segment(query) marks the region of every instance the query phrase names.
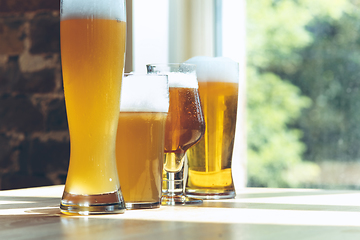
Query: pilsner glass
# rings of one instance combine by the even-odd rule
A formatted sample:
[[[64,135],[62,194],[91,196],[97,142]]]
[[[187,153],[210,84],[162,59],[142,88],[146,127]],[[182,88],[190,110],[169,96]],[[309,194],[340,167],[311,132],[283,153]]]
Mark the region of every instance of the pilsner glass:
[[[162,187],[162,177],[164,153],[164,143],[165,125],[169,104],[169,90],[167,76],[149,75],[128,75],[123,78],[119,120],[117,133],[116,150],[117,166],[119,178],[126,207],[128,209],[159,208],[161,203]]]
[[[200,140],[204,133],[205,129],[205,125],[198,92],[198,83],[196,77],[195,65],[191,64],[159,64],[151,65],[147,65],[147,74],[164,74],[168,75],[170,98],[169,110],[166,123],[165,134],[163,184],[163,188],[162,205],[168,205],[198,203],[203,201],[199,199],[192,199],[185,196],[183,192],[184,180],[184,169],[185,155],[186,151]]]
[[[60,25],[63,80],[65,98],[70,137],[70,144],[71,150],[69,167],[64,191],[60,206],[61,212],[68,214],[79,214],[84,215],[106,213],[124,213],[125,207],[116,170],[115,148],[116,134],[119,112],[120,91],[123,72],[126,33],[125,12],[125,0],[61,0],[61,20]]]
[[[197,65],[197,75],[199,83],[199,91],[202,102],[206,126],[204,138],[195,146],[186,153],[189,160],[188,176],[185,191],[188,196],[204,199],[211,199],[234,198],[235,194],[231,168],[235,133],[238,98],[238,90],[239,72],[238,63],[227,58],[195,57],[186,62],[192,63]]]

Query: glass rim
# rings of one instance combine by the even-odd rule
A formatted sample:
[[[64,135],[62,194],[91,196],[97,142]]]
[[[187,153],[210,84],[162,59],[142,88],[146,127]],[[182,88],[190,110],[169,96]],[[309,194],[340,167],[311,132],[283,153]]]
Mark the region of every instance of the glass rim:
[[[154,76],[154,75],[147,73],[143,73],[131,72],[129,73],[123,73],[123,77],[137,77],[135,76],[140,77],[150,77]],[[168,77],[168,74],[162,73],[160,73],[158,74],[155,75],[161,77],[163,76]]]
[[[161,74],[165,74],[175,72],[183,73],[188,74],[195,74],[196,76],[196,71],[197,67],[196,64],[188,63],[157,63],[159,64],[153,63],[155,64],[148,64],[146,65],[147,73],[149,74],[154,73]]]
[[[196,66],[196,64],[190,63],[149,63],[151,64],[146,64],[146,66]]]

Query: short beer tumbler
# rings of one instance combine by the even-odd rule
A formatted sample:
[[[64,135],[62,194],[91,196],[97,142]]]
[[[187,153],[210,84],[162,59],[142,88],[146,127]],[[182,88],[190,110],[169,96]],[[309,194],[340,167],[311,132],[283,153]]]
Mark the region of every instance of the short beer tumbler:
[[[116,152],[118,174],[125,203],[127,209],[160,208],[162,191],[162,176],[164,156],[163,152],[164,150],[165,123],[169,106],[169,92],[167,76],[133,75],[123,77],[122,89],[119,120],[117,133]]]

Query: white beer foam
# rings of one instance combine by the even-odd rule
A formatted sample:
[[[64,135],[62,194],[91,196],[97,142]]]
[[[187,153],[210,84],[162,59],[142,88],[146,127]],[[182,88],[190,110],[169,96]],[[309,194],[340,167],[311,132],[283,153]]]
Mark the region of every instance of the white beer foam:
[[[239,67],[238,63],[228,58],[222,57],[212,57],[198,56],[190,59],[185,62],[186,63],[196,64],[196,71],[199,82],[216,82],[220,81],[238,83],[239,79]]]
[[[169,106],[169,95],[168,80],[166,76],[152,75],[138,75],[134,74],[123,78],[122,83],[120,103],[120,112],[168,112]]]
[[[106,19],[122,21],[126,21],[125,6],[124,2],[119,0],[61,0],[61,20],[72,19],[85,19],[89,18],[102,19]]]
[[[197,79],[195,74],[187,73],[174,72],[170,72],[165,74],[168,75],[169,85],[169,87],[176,88],[196,88],[197,90],[198,86]]]

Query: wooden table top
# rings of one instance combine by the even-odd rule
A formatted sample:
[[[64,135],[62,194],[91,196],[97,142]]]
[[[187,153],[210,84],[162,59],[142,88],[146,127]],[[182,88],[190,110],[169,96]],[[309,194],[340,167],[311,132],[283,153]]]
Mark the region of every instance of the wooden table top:
[[[306,189],[283,189],[249,188],[242,189],[238,194],[236,199],[226,200],[206,201],[201,205],[183,207],[163,206],[157,209],[141,210],[128,210],[123,214],[117,214],[90,216],[69,216],[61,214],[59,210],[59,204],[64,186],[51,186],[47,187],[0,191],[0,239],[127,239],[166,240],[189,239],[233,239],[239,240],[258,239],[265,240],[274,239],[279,240],[283,239],[292,240],[302,239],[311,240],[323,239],[332,240],[360,239],[360,191],[338,191]]]

